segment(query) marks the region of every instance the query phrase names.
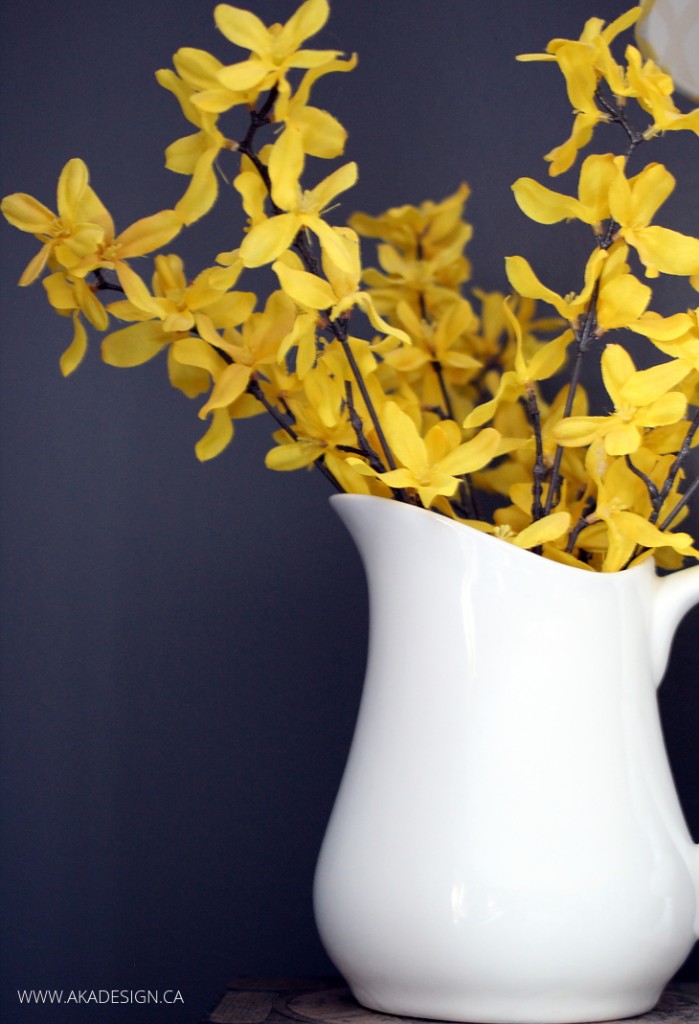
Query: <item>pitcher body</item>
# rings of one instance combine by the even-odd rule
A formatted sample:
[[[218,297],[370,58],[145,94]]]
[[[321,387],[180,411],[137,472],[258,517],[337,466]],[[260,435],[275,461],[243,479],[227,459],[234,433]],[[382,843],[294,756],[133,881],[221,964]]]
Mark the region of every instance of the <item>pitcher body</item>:
[[[443,517],[384,499],[347,495],[332,499],[359,547],[368,577],[370,601],[369,652],[364,692],[348,763],[319,858],[314,891],[316,919],[326,950],[362,1004],[385,1012],[450,1020],[541,1024],[610,1019],[646,1012],[693,947],[698,922],[699,858],[679,806],[664,747],[655,698],[673,620],[651,561],[617,574],[597,574],[558,565]]]

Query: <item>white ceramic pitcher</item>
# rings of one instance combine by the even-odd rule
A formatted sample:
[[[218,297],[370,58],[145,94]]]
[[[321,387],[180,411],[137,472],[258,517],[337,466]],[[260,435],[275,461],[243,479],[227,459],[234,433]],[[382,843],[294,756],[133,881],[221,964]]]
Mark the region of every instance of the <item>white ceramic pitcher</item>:
[[[624,1017],[648,1011],[692,947],[699,929],[699,849],[690,838],[677,798],[663,743],[655,692],[665,668],[674,627],[699,596],[699,566],[659,579],[651,561],[621,573],[599,574],[562,566],[428,511],[381,498],[342,494],[331,499],[359,547],[367,573],[370,599],[370,638],[365,687],[349,760],[319,858],[314,895],[317,925],[328,953],[362,1005],[388,1013],[462,1021],[557,1024]]]

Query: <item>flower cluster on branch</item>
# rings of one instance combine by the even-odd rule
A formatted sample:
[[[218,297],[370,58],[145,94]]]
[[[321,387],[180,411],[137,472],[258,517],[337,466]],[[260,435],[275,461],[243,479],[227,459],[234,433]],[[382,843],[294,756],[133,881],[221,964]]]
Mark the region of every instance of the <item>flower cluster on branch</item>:
[[[74,372],[88,350],[87,324],[102,334],[102,358],[112,366],[133,367],[164,353],[170,383],[190,398],[205,397],[198,414],[208,425],[195,450],[201,460],[215,457],[232,441],[235,421],[261,413],[273,417],[274,441],[265,463],[276,471],[316,467],[337,490],[383,496],[431,509],[549,558],[588,570],[617,571],[653,553],[661,566],[675,568],[698,553],[689,534],[677,530],[698,481],[687,479],[687,461],[699,427],[699,308],[664,316],[653,310],[652,280],[674,274],[699,290],[699,240],[655,222],[676,183],[669,170],[657,161],[632,169],[637,150],[671,130],[699,133],[699,108],[683,114],[674,103],[672,79],[630,43],[620,61],[611,50],[642,14],[637,6],[609,25],[589,18],[578,40],[554,39],[545,52],[520,58],[557,63],[575,116],[570,137],[546,155],[551,176],[570,170],[596,131],[612,126],[621,151],[589,155],[581,162],[577,195],[566,195],[528,177],[514,182],[514,197],[525,216],[545,226],[573,220],[585,225],[591,238],[578,281],[562,296],[543,283],[524,256],[508,256],[505,270],[513,294],[487,293],[473,284],[466,248],[473,232],[463,216],[470,189],[463,183],[448,198],[335,221],[335,201],[356,184],[358,165],[346,161],[308,184],[310,161],[335,161],[344,154],[348,133],[332,114],[310,103],[324,75],[352,71],[357,57],[308,45],[330,16],[327,0],[306,0],[285,24],[266,25],[253,13],[223,3],[213,15],[225,40],[248,55],[227,64],[205,51],[183,47],[156,78],[177,100],[193,131],[168,146],[165,166],[188,179],[179,202],[118,232],[79,158],[71,159],[60,173],[55,211],[24,192],[5,197],[1,210],[11,225],[38,238],[41,246],[19,280],[26,286],[41,276],[51,307],[73,323],[73,339],[59,361],[63,374]],[[242,239],[191,278],[175,252],[155,254],[149,280],[131,262],[168,246],[182,230],[207,216],[220,198],[221,180],[239,197],[247,222]],[[584,361],[597,360],[608,401],[602,410],[591,410],[581,382]],[[638,370],[616,331],[631,332],[656,355],[647,368]],[[222,129],[222,115],[232,112],[241,126],[235,139]],[[375,250],[375,267],[363,262],[360,242]],[[258,297],[272,280],[272,290],[264,305]],[[247,284],[257,271],[265,276],[257,287]]]

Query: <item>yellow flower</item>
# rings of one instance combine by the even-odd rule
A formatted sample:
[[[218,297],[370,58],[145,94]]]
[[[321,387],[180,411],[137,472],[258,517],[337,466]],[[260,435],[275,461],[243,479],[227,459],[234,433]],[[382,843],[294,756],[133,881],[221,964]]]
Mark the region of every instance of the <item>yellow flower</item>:
[[[337,231],[323,220],[322,214],[339,194],[353,186],[357,179],[357,165],[353,162],[346,164],[326,177],[313,189],[302,191],[299,180],[303,168],[304,156],[298,133],[287,129],[272,149],[269,166],[272,200],[282,212],[252,225],[240,248],[240,258],[245,266],[254,267],[273,262],[286,250],[290,248],[299,232],[304,229],[310,230],[318,237],[323,253],[328,256],[337,267],[348,272],[352,272],[352,261],[348,259],[346,247]]]
[[[165,333],[179,333],[197,330],[203,335],[211,335],[211,328],[220,329],[237,326],[247,319],[255,304],[256,297],[253,293],[233,292],[229,290],[235,283],[242,268],[240,264],[224,269],[217,267],[206,268],[191,282],[185,277],[183,260],[175,254],[155,256],[155,271],[153,277],[153,294],[149,293],[145,285],[134,294],[134,299],[112,303],[109,308],[111,313],[123,320],[138,321],[160,319]]]
[[[123,320],[136,321],[133,325],[107,335],[102,342],[102,357],[108,364],[120,367],[131,367],[144,363],[181,338],[196,333],[214,346],[223,347],[223,342],[215,331],[239,326],[249,317],[257,299],[253,293],[228,291],[236,281],[241,268],[240,264],[226,269],[216,267],[204,269],[191,284],[186,280],[182,259],[174,254],[156,257],[152,296],[145,286],[131,292],[135,299],[112,303],[108,311]],[[168,353],[170,383],[191,398],[208,389],[209,375],[199,367],[188,366],[175,359],[170,346]]]
[[[626,261],[627,249],[623,244],[615,243],[609,250],[595,249],[586,264],[584,289],[578,294],[573,293],[564,297],[543,285],[525,259],[517,256],[506,258],[506,272],[511,285],[521,295],[550,303],[562,317],[574,325],[581,316],[589,311],[596,291],[595,309],[596,331],[599,335],[607,330],[628,326],[639,319],[645,311],[650,300],[651,290],[629,273]]]
[[[571,136],[565,143],[551,151],[546,157],[550,164],[550,175],[557,175],[569,169],[574,162],[578,151],[589,142],[596,124],[607,119],[607,115],[597,107],[596,90],[601,79],[606,79],[614,95],[622,95],[626,89],[623,71],[612,56],[610,46],[614,39],[638,20],[642,8],[638,6],[626,12],[605,27],[602,19],[592,18],[587,21],[579,40],[555,39],[549,43],[545,54],[522,54],[517,59],[526,61],[539,60],[556,62],[564,77],[571,106],[577,114]]]
[[[429,387],[427,378],[434,375],[436,365],[452,382],[461,384],[471,374],[482,367],[482,363],[467,352],[462,343],[465,333],[476,329],[478,322],[470,303],[455,297],[454,301],[444,307],[435,323],[420,318],[406,301],[399,302],[396,313],[408,334],[408,340],[414,343],[409,347],[401,347],[385,354],[384,359],[391,366],[399,371],[419,376],[424,389],[434,392],[434,403],[423,394],[425,404],[440,405],[439,389]]]
[[[628,325],[633,331],[650,339],[655,347],[667,355],[684,360],[696,370],[699,370],[699,308],[682,313],[677,313],[668,317],[663,317],[656,313],[649,311],[636,321]]]
[[[543,224],[551,224],[574,218],[594,227],[609,217],[609,188],[617,173],[612,154],[588,156],[581,166],[578,198],[561,194],[547,188],[530,178],[520,178],[512,186],[515,198],[522,211],[533,220]]]
[[[87,351],[87,334],[80,318],[81,314],[85,315],[89,322],[98,330],[105,330],[108,324],[108,314],[93,290],[84,279],[72,277],[64,272],[58,271],[44,278],[43,282],[50,304],[60,315],[73,317],[73,341],[60,357],[59,363],[62,374],[66,377],[77,368]]]
[[[182,47],[173,57],[173,62],[181,80],[180,87],[172,88],[176,83],[169,77],[168,72],[159,72],[156,76],[162,85],[174,92],[182,104],[185,116],[194,124],[199,124],[197,118],[204,119],[204,128],[207,120],[216,119],[220,114],[238,105],[254,106],[257,96],[254,90],[237,91],[223,87],[219,81],[219,73],[224,67],[222,62],[206,51],[189,47]],[[169,80],[161,80],[161,76],[168,76]]]
[[[218,114],[204,110],[195,102],[200,95],[195,86],[181,78],[170,69],[160,69],[155,76],[160,85],[175,95],[186,119],[199,129],[196,133],[178,139],[165,150],[166,167],[173,172],[191,176],[192,180],[184,195],[174,207],[185,224],[190,224],[208,212],[215,203],[218,193],[218,180],[214,163],[222,149],[231,148],[235,145],[227,140],[218,128],[217,121]],[[175,55],[176,64],[179,58]]]
[[[676,231],[650,224],[656,212],[674,190],[675,180],[662,164],[652,163],[631,179],[627,179],[624,170],[625,161],[623,157],[615,157],[616,174],[609,188],[609,207],[611,216],[619,225],[619,236],[635,248],[646,269],[646,277],[656,277],[661,273],[680,275],[694,275],[699,273],[699,240]]]
[[[470,194],[470,187],[463,182],[454,193],[440,202],[428,200],[418,206],[408,205],[391,208],[384,213],[376,217],[363,213],[355,213],[350,219],[350,224],[361,236],[381,239],[410,259],[432,260],[446,248],[450,250],[455,243],[462,242],[465,225],[462,219],[464,205]],[[472,234],[469,228],[468,237]]]
[[[683,554],[692,554],[692,537],[688,534],[663,531],[649,522],[647,517],[631,510],[642,506],[646,496],[644,484],[627,466],[624,459],[608,459],[602,441],[598,439],[590,448],[586,461],[589,474],[597,487],[596,509],[585,518],[591,525],[602,521],[607,527],[607,548],[602,565],[602,571],[609,572],[620,570],[632,559],[638,546],[649,550],[668,547]],[[584,530],[580,538],[581,547],[585,547]]]
[[[614,402],[615,412],[608,416],[578,416],[561,420],[554,429],[554,435],[560,444],[576,446],[587,445],[598,439],[602,440],[606,453],[611,456],[621,456],[635,452],[642,445],[644,429],[677,423],[685,416],[688,399],[680,392],[670,390],[690,373],[689,365],[678,359],[643,370],[637,371],[629,354],[620,345],[610,344],[604,350],[601,361],[602,372],[606,390]]]
[[[199,412],[200,418],[205,418],[209,413],[230,407],[246,390],[252,378],[267,366],[276,362],[280,343],[292,327],[295,314],[292,302],[281,292],[274,292],[268,300],[264,311],[247,317],[240,330],[233,328],[226,332],[224,341],[218,341],[217,345],[228,357],[230,362],[217,377],[209,399]],[[181,349],[175,348],[175,357],[180,358]]]
[[[439,203],[427,201],[416,207],[409,205],[390,209],[378,217],[357,213],[348,222],[360,235],[384,240],[378,247],[378,261],[384,273],[372,267],[365,271],[363,278],[380,313],[394,316],[398,302],[408,301],[418,316],[436,317],[442,304],[451,302],[471,273],[470,263],[462,251],[472,236],[472,227],[462,220],[464,204],[471,190],[463,183],[456,192]]]
[[[457,424],[449,420],[441,421],[430,428],[423,439],[412,419],[394,401],[386,401],[380,414],[380,419],[389,447],[400,464],[399,468],[380,473],[358,459],[351,458],[347,461],[364,475],[375,476],[390,487],[396,489],[408,488],[415,489],[424,505],[429,507],[440,494],[447,497],[453,496],[459,487],[459,478],[483,467],[498,453],[500,436],[496,430],[487,427],[469,441],[461,443],[461,432]]]
[[[361,289],[359,283],[361,272],[358,238],[350,228],[337,228],[336,232],[339,242],[345,244],[346,266],[352,266],[351,272],[343,272],[335,267],[332,261],[326,257],[323,261],[329,280],[324,279],[303,269],[299,259],[292,253],[287,253],[274,263],[272,268],[276,273],[282,288],[299,306],[308,310],[327,311],[330,321],[335,321],[354,307],[359,306],[366,314],[370,322],[375,329],[406,344],[410,344],[410,338],[403,330],[393,327],[379,315],[369,294]],[[285,346],[279,354],[284,357],[290,346]]]
[[[699,134],[699,107],[687,113],[680,112],[672,100],[674,85],[672,77],[663,71],[650,59],[644,61],[637,47],[630,46],[626,49],[628,91],[653,118],[653,127],[645,133],[647,138],[656,133],[671,130],[689,130]]]
[[[529,550],[542,546],[546,549],[542,552],[550,557],[548,546],[565,538],[570,527],[571,517],[569,513],[564,511],[559,511],[552,513],[518,528],[513,527],[507,520],[510,510],[499,510],[498,518],[499,522],[495,525],[476,523],[470,524],[495,537],[522,549]],[[520,520],[520,509],[514,508],[515,518]]]
[[[88,170],[83,161],[74,158],[66,164],[61,173],[58,186],[58,216],[29,195],[15,194],[3,199],[2,212],[15,227],[34,234],[44,243],[40,252],[25,270],[21,283],[28,284],[40,274],[50,256],[75,278],[82,277],[99,268],[111,269],[116,272],[122,287],[128,295],[130,285],[138,288],[136,276],[125,263],[126,259],[146,254],[166,244],[182,229],[182,221],[174,210],[165,210],[137,221],[116,237],[112,217],[88,184]]]
[[[43,243],[41,250],[31,261],[21,276],[19,284],[24,286],[33,282],[43,271],[50,256],[54,257],[59,265],[67,269],[76,266],[85,255],[93,253],[103,239],[105,231],[104,223],[96,222],[96,198],[89,184],[88,169],[82,160],[75,158],[67,162],[60,174],[57,191],[57,214],[52,211],[35,198],[24,193],[16,193],[3,198],[0,208],[7,221],[18,229],[32,234]]]
[[[565,361],[567,347],[573,339],[573,331],[567,330],[555,339],[543,345],[528,362],[524,359],[521,327],[505,299],[504,310],[516,337],[516,351],[513,369],[502,374],[497,392],[491,400],[476,407],[466,418],[463,425],[467,429],[480,426],[493,417],[501,402],[514,402],[531,390],[537,381],[546,380],[559,371]]]
[[[284,25],[275,24],[267,28],[261,20],[251,12],[225,4],[219,4],[214,11],[215,24],[228,40],[238,46],[251,51],[250,59],[220,69],[217,78],[224,88],[237,92],[253,90],[258,93],[278,86],[281,92],[288,88],[285,75],[290,68],[314,68],[340,56],[340,51],[329,50],[319,51],[300,49],[302,43],[322,29],[329,15],[328,0],[306,0]]]
[[[309,105],[310,91],[312,86],[320,77],[333,72],[344,72],[353,70],[357,64],[357,58],[354,54],[349,60],[332,60],[325,64],[307,71],[294,95],[290,96],[285,92],[280,95],[275,105],[274,114],[275,120],[298,132],[302,143],[303,150],[307,155],[325,159],[337,157],[343,152],[347,134],[346,130],[335,117],[326,111]]]
[[[277,445],[266,454],[265,463],[267,468],[278,471],[291,471],[308,467],[321,458],[343,490],[352,493],[391,493],[377,482],[360,474],[348,461],[346,449],[355,450],[356,436],[347,419],[338,420],[328,424],[321,418],[317,410],[305,402],[290,398],[287,404],[294,421],[294,438],[286,431],[279,430],[273,435]]]

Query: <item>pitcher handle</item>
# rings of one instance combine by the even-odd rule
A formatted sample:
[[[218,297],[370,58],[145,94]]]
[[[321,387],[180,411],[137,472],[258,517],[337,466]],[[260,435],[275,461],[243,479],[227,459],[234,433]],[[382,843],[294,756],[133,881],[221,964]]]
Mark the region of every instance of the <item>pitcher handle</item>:
[[[699,565],[670,574],[664,577],[656,577],[656,590],[653,611],[653,627],[651,632],[653,668],[657,685],[661,682],[666,669],[675,630],[681,620],[690,608],[699,601]],[[690,862],[693,870],[696,889],[696,913],[694,925],[695,934],[699,939],[699,843],[690,850]]]
[[[651,633],[652,651],[652,665],[657,685],[661,682],[665,672],[675,631],[681,620],[690,608],[699,602],[699,564],[663,577],[656,577],[655,584],[656,590],[653,605],[653,621]]]

